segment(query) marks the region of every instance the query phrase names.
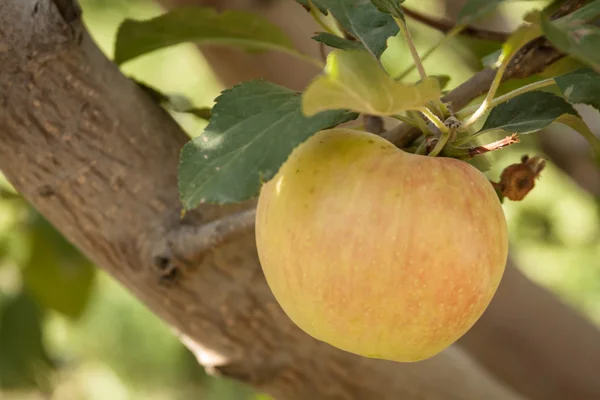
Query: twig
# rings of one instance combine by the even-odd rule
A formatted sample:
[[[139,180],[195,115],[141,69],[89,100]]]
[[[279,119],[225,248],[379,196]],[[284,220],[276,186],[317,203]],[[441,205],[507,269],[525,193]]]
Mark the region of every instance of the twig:
[[[473,157],[484,154],[494,151],[502,149],[509,146],[520,142],[519,138],[517,134],[512,134],[512,135],[486,145],[481,146],[473,147],[469,149],[469,156]]]
[[[383,118],[379,116],[369,115],[363,115],[363,119],[364,125],[366,131],[374,134],[379,135],[385,131],[385,127]]]
[[[557,50],[545,38],[538,38],[531,42],[520,50],[513,58],[503,76],[503,81],[511,79],[523,79],[540,72],[550,65],[564,57],[564,54]],[[476,74],[442,98],[445,103],[450,103],[453,110],[458,110],[467,105],[470,101],[487,92],[496,74],[494,69],[486,68]],[[420,130],[406,124],[400,124],[380,135],[401,148],[405,148],[421,135]],[[574,11],[586,3],[586,0],[568,0],[551,16],[551,20],[557,19]]]
[[[159,254],[155,258],[163,259],[163,263],[174,263],[179,260],[192,264],[200,262],[205,254],[212,249],[221,246],[238,238],[241,236],[250,232],[254,229],[256,210],[253,208],[248,210],[242,211],[203,225],[181,225],[170,232],[167,236],[167,247],[169,254]]]
[[[455,28],[455,24],[452,21],[444,19],[436,19],[425,15],[413,10],[403,7],[403,10],[406,15],[415,20],[433,28],[443,33],[447,33],[451,31]],[[509,34],[503,32],[499,32],[482,29],[469,26],[465,26],[459,34],[485,40],[503,42],[508,38]]]

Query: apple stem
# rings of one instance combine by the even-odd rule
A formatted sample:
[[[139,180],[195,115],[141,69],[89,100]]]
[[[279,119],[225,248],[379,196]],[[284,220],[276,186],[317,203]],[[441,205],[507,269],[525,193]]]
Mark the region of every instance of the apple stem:
[[[444,133],[450,133],[450,130],[439,117],[428,108],[422,108],[420,111],[438,128],[440,132]]]
[[[441,153],[445,146],[448,142],[450,138],[450,132],[446,132],[444,133],[443,133],[433,149],[428,155],[431,157],[435,157]]]

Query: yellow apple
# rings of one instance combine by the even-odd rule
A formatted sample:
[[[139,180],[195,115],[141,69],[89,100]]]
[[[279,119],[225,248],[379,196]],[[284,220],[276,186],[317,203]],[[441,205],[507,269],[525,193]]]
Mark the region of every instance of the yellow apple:
[[[411,363],[431,357],[449,346],[470,329],[488,306],[503,276],[508,250],[507,227],[501,204],[492,186],[482,173],[467,163],[454,159],[414,155],[400,150],[384,139],[372,134],[346,129],[333,129],[320,132],[296,148],[272,180],[262,186],[258,203],[256,221],[256,238],[259,257],[267,281],[276,299],[290,319],[308,334],[337,348],[363,356]]]

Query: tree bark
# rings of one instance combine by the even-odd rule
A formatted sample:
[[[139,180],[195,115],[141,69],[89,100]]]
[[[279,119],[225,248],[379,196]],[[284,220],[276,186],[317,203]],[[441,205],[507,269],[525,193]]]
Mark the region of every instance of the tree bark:
[[[562,303],[546,289],[532,282],[517,270],[510,259],[507,271],[498,291],[489,308],[478,322],[458,343],[500,380],[531,399],[548,400],[562,400],[567,399],[590,400],[600,398],[600,381],[597,375],[597,367],[600,363],[600,333],[597,328],[578,313]],[[295,61],[285,58],[275,60],[268,57],[257,59],[250,55],[233,51],[216,59],[210,50],[203,47],[202,51],[218,73],[228,64],[234,68],[219,76],[227,87],[248,77],[245,65],[252,64],[251,78],[263,78],[291,86],[298,85],[296,78],[286,80]],[[309,29],[297,29],[280,22],[304,17],[305,13],[291,1],[272,1],[270,6],[255,7],[255,2],[250,0],[218,1],[220,8],[253,9],[280,26],[297,43],[304,49],[310,48],[310,37],[304,33]],[[561,146],[552,145],[546,140],[545,150],[561,151],[577,157],[562,157],[556,161],[580,168],[569,168],[577,182],[590,189],[594,184],[592,192],[598,196],[598,169],[579,153],[567,150],[574,143],[565,143]],[[491,70],[449,95],[458,104],[465,104],[473,98],[486,91],[494,75]],[[185,4],[212,5],[216,2],[210,0],[159,0],[169,7]],[[307,72],[299,75],[304,77],[300,90],[314,77],[309,74],[313,67],[307,66]],[[540,51],[539,55],[546,58],[548,51]],[[313,21],[306,21],[307,25],[314,29]],[[502,28],[502,21],[496,21],[495,26]],[[575,6],[582,2],[571,1]],[[279,68],[269,68],[277,63]],[[458,6],[447,9],[455,10]]]
[[[71,241],[169,324],[209,370],[247,383],[279,399],[411,399],[510,400],[522,398],[493,379],[456,346],[429,360],[411,365],[368,359],[343,352],[303,334],[281,311],[266,284],[256,254],[253,232],[236,237],[205,253],[201,264],[168,263],[169,238],[185,227],[203,225],[254,205],[250,203],[227,207],[205,206],[181,219],[176,177],[179,151],[188,138],[159,106],[100,52],[83,27],[76,4],[69,0],[3,0],[0,4],[0,168],[18,191]]]

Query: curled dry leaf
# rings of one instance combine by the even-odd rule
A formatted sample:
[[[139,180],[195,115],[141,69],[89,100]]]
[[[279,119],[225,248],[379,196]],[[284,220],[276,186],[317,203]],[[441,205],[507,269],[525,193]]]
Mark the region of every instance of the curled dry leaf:
[[[541,171],[546,167],[546,160],[538,156],[531,157],[524,155],[519,163],[510,165],[502,172],[499,183],[491,182],[500,195],[514,201],[520,201],[534,188],[536,179],[540,176]]]

